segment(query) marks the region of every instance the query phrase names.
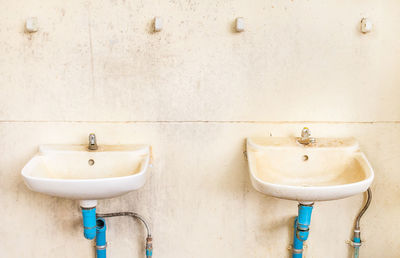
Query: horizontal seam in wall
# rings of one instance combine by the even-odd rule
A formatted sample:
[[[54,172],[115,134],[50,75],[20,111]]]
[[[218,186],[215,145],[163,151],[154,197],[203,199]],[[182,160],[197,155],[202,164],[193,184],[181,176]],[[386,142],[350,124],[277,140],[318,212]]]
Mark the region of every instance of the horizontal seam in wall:
[[[0,120],[0,123],[68,123],[107,124],[120,124],[151,123],[183,123],[208,123],[227,124],[231,123],[246,124],[399,124],[400,121],[256,121],[248,120],[250,121],[242,120],[219,120],[221,121],[213,120],[165,120],[153,121],[149,120],[129,121],[95,121],[73,120],[17,120]]]

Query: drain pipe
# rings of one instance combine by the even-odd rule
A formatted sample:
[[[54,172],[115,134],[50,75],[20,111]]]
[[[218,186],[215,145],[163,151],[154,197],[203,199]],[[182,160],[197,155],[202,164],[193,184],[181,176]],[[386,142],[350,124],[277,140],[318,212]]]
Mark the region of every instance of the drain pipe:
[[[98,219],[99,217],[103,218],[112,217],[125,216],[129,216],[133,218],[137,219],[141,221],[145,227],[147,232],[146,243],[146,248],[145,246],[146,252],[146,256],[147,258],[151,258],[153,253],[152,238],[150,228],[148,224],[144,218],[140,215],[136,213],[132,212],[117,212],[115,213],[98,213],[97,215]]]
[[[80,205],[82,213],[84,232],[84,234],[85,238],[91,240],[95,238],[96,234],[96,209],[97,201],[95,200],[82,200],[81,202],[80,200]]]
[[[369,187],[366,193],[367,193],[367,200],[364,206],[357,216],[355,225],[353,233],[353,239],[351,242],[351,244],[354,248],[354,258],[358,258],[359,256],[359,249],[361,246],[362,242],[360,236],[360,222],[361,218],[364,214],[368,208],[371,202],[372,197],[372,193]]]
[[[99,258],[106,258],[106,249],[107,245],[106,240],[106,224],[104,219],[102,218],[97,218],[96,223],[96,257]]]
[[[310,202],[305,203],[304,201],[303,203],[299,203],[298,208],[298,215],[295,220],[294,225],[294,236],[292,252],[292,258],[301,258],[303,254],[303,242],[307,240],[309,235],[309,228],[311,220],[311,215],[314,203]]]

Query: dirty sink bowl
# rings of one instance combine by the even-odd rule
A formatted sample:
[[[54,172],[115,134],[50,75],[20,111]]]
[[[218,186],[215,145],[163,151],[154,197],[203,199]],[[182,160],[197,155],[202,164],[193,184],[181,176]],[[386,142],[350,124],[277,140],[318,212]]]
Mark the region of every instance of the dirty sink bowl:
[[[116,197],[137,189],[143,186],[146,180],[146,176],[150,158],[150,146],[146,145],[117,145],[113,146],[101,145],[97,151],[89,151],[86,145],[41,145],[38,152],[25,166],[21,172],[26,185],[33,191],[42,193],[53,196],[81,200],[95,200]]]
[[[247,138],[247,155],[251,181],[254,188],[263,193],[274,197],[302,202],[308,202],[334,200],[344,198],[361,193],[367,190],[374,178],[374,172],[365,155],[360,151],[359,146],[356,140],[352,138],[317,138],[316,144],[304,145],[298,143],[295,138],[265,137],[267,138]]]

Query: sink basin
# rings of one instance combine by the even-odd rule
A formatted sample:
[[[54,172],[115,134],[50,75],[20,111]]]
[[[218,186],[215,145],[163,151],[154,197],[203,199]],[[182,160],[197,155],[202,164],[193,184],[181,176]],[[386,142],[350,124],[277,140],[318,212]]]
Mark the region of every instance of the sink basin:
[[[33,191],[55,196],[80,200],[95,200],[116,197],[137,189],[143,186],[146,180],[150,157],[150,146],[146,145],[102,145],[95,151],[89,151],[87,145],[41,145],[37,154],[26,164],[21,173],[27,186]]]
[[[298,143],[295,138],[265,137],[267,138],[247,138],[247,153],[251,182],[255,189],[263,193],[274,197],[302,202],[324,201],[345,198],[366,191],[373,181],[374,176],[374,172],[365,155],[360,151],[359,146],[356,140],[352,138],[317,138],[316,144],[304,145]]]

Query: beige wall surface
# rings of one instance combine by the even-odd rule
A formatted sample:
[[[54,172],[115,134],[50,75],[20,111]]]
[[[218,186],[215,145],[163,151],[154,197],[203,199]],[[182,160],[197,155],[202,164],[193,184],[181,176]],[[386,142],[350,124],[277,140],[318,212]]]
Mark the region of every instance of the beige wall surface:
[[[80,212],[76,201],[47,196],[29,191],[25,186],[20,175],[21,168],[37,151],[38,145],[56,143],[85,143],[89,132],[96,132],[99,144],[147,143],[153,146],[155,161],[146,185],[139,190],[118,198],[99,201],[98,210],[102,212],[134,210],[149,219],[154,233],[154,256],[162,258],[192,257],[271,258],[289,257],[293,219],[297,212],[297,203],[263,195],[252,188],[243,154],[245,138],[253,136],[298,136],[303,126],[309,126],[315,137],[356,137],[374,168],[376,179],[372,186],[373,201],[361,224],[364,243],[361,249],[361,258],[400,258],[400,143],[400,0],[350,0],[287,0],[243,1],[210,0],[132,1],[126,0],[68,1],[0,0],[0,206],[0,243],[1,257],[11,258],[38,257],[94,257],[93,243],[83,238]],[[346,242],[351,236],[354,219],[362,204],[363,196],[359,195],[342,200],[316,203],[312,218],[311,232],[305,253],[306,258],[351,258],[351,249]],[[140,224],[127,218],[107,219],[108,257],[143,257],[144,231]],[[40,29],[36,34],[24,33],[24,21],[31,16],[38,17]],[[374,23],[373,32],[366,34],[359,33],[359,21],[368,16]],[[243,33],[235,33],[232,28],[233,19],[244,16],[246,29]],[[156,16],[163,17],[164,27],[160,33],[151,32],[151,21]]]

